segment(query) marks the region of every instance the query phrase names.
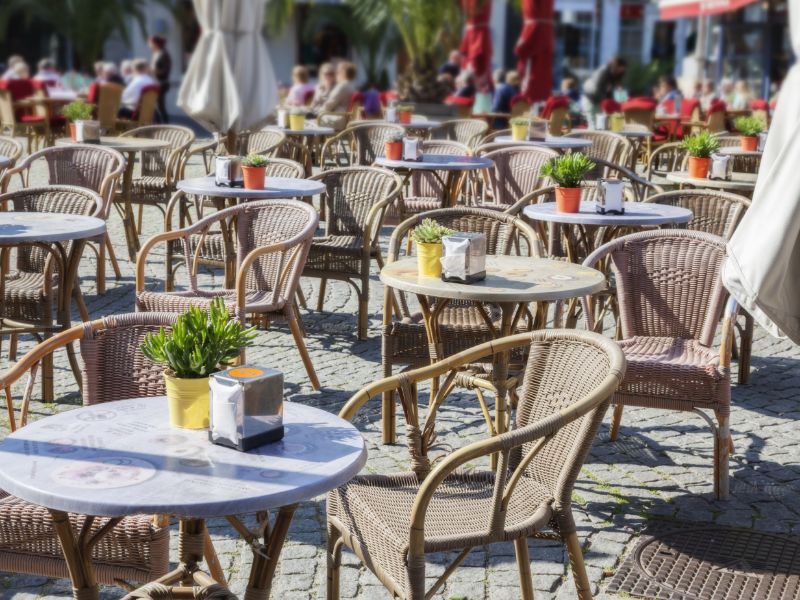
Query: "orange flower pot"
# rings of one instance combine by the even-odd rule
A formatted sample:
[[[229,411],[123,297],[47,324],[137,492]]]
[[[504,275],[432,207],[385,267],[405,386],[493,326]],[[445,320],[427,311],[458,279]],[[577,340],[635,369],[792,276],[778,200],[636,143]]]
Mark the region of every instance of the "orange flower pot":
[[[68,125],[69,133],[71,140],[71,141],[75,142],[76,140],[76,133],[75,126],[74,122],[69,122]]]
[[[758,147],[758,136],[741,136],[740,141],[741,149],[744,151],[756,151]]]
[[[710,164],[710,158],[689,157],[688,162],[688,173],[691,178],[703,179],[707,178]]]
[[[411,122],[412,113],[409,111],[401,111],[397,113],[399,123],[406,124],[412,123]]]
[[[260,190],[265,188],[265,183],[266,167],[254,167],[242,166],[243,180],[244,188],[249,189]]]
[[[387,141],[385,144],[385,157],[389,160],[402,160],[403,142],[394,142]]]
[[[576,213],[580,211],[581,192],[581,188],[569,188],[557,187],[555,191],[556,203],[557,212],[568,213]]]

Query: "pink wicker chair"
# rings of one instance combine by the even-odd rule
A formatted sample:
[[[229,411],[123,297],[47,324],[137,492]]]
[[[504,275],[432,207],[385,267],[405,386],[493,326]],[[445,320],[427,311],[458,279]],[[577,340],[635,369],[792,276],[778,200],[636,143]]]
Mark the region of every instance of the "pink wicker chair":
[[[590,600],[591,592],[571,510],[572,489],[601,422],[610,398],[625,373],[625,360],[618,346],[607,338],[587,332],[549,330],[511,336],[476,347],[429,366],[375,382],[351,397],[339,415],[351,421],[368,400],[385,392],[398,392],[403,403],[411,470],[405,473],[360,475],[328,495],[328,566],[327,599],[338,600],[341,548],[348,545],[397,599],[418,600],[432,597],[474,546],[514,541],[520,580],[520,599],[533,600],[533,591],[527,538],[539,537],[564,543],[569,555],[578,598]],[[462,366],[486,359],[495,352],[515,349],[528,351],[529,358],[520,390],[515,427],[510,431],[449,452],[433,466],[427,452],[435,436],[436,404],[430,408],[425,423],[419,416],[417,388],[434,377],[452,377]],[[456,558],[426,592],[426,557],[429,553],[458,551]],[[495,471],[473,466],[494,453],[499,457]]]
[[[319,390],[319,383],[306,347],[295,310],[294,301],[299,281],[318,222],[318,214],[310,205],[294,200],[270,200],[250,202],[225,209],[206,217],[187,227],[155,235],[144,244],[137,259],[136,272],[136,306],[138,311],[183,312],[190,306],[207,307],[214,298],[223,297],[230,311],[244,322],[249,312],[270,318],[286,318],[313,387]],[[216,224],[227,223],[229,232],[222,241],[226,260],[235,260],[236,268],[235,289],[203,290],[198,287],[195,265],[196,255],[202,251],[205,235]],[[178,245],[184,255],[186,270],[189,277],[189,288],[185,291],[150,291],[145,289],[145,267],[148,253],[161,242]],[[173,267],[167,258],[167,268]]]
[[[628,362],[626,377],[614,396],[615,410],[610,439],[616,439],[624,405],[695,412],[711,425],[714,436],[714,491],[719,499],[728,497],[728,466],[731,441],[729,426],[730,404],[730,374],[731,314],[725,316],[722,348],[716,352],[712,347],[727,293],[722,283],[721,269],[725,256],[725,241],[717,236],[690,230],[662,230],[637,233],[619,238],[599,248],[584,261],[584,265],[602,269],[605,264],[615,278],[621,330],[620,344]],[[589,328],[594,328],[592,299],[588,299],[583,306]],[[717,425],[703,410],[714,411]]]
[[[163,327],[169,329],[176,315],[152,313],[148,314],[123,314],[77,325],[36,346],[0,377],[0,388],[7,391],[26,376],[35,378],[39,365],[52,358],[53,351],[79,341],[83,365],[82,402],[87,405],[126,399],[164,395],[163,366],[153,364],[138,350],[145,334]],[[92,555],[99,583],[111,585],[123,581],[148,582],[164,575],[169,567],[169,530],[166,517],[137,515],[125,518],[100,540]],[[53,524],[52,517],[47,510],[0,491],[0,570],[49,577],[68,578],[69,574]],[[18,406],[19,420],[15,416],[13,399],[7,395],[8,415],[12,430],[25,425],[33,385],[27,385]],[[85,519],[82,515],[69,515],[73,528],[79,531]],[[91,529],[94,533],[104,524],[105,519],[96,519]]]

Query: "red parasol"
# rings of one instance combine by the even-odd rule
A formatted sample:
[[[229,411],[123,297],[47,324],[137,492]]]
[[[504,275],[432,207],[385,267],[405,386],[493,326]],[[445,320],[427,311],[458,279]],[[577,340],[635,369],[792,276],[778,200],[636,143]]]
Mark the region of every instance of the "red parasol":
[[[555,41],[554,30],[554,0],[523,0],[522,4],[523,20],[523,28],[515,49],[515,53],[518,58],[518,64],[517,68],[523,81],[522,92],[530,102],[545,101],[552,93],[553,82],[552,73]]]
[[[479,90],[486,86],[491,87],[490,68],[491,70],[492,45],[489,24],[491,13],[491,0],[461,0],[464,13],[467,17],[467,21],[460,48],[462,56],[462,67],[470,69],[473,73]]]

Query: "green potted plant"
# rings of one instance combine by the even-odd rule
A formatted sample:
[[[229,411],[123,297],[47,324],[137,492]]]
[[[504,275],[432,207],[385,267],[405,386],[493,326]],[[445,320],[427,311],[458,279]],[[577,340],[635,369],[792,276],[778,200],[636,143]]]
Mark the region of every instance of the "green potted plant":
[[[453,230],[443,226],[433,219],[426,218],[413,230],[412,235],[417,247],[418,267],[419,275],[423,277],[441,277],[442,238],[453,233]]]
[[[541,175],[552,179],[558,186],[555,191],[556,203],[557,212],[572,213],[580,212],[581,187],[586,174],[597,166],[587,155],[577,152],[553,158],[542,166]]]
[[[681,142],[681,147],[689,153],[688,166],[688,171],[689,177],[703,179],[707,177],[709,168],[711,155],[719,149],[720,145],[719,140],[706,131],[703,131],[687,137]]]
[[[740,143],[742,151],[756,151],[758,147],[758,135],[765,130],[763,121],[757,117],[753,116],[743,116],[735,119],[734,124],[735,128],[740,134]]]
[[[141,346],[142,353],[152,361],[166,366],[164,373],[171,425],[182,428],[197,429],[208,427],[209,417],[209,375],[230,365],[239,357],[243,349],[251,345],[256,335],[254,328],[244,328],[240,321],[231,318],[222,298],[215,298],[211,303],[208,311],[197,307],[191,307],[177,318],[169,335],[162,328],[159,332],[146,335]]]
[[[299,131],[305,129],[305,119],[306,109],[300,107],[291,109],[289,116],[289,126],[290,130]]]
[[[265,188],[266,168],[268,161],[267,157],[256,153],[251,153],[242,159],[242,164],[243,184],[245,189],[251,189],[260,190]]]
[[[510,120],[511,133],[513,141],[523,141],[527,140],[529,135],[530,119],[523,117],[516,117],[511,119]]]
[[[412,104],[398,104],[396,107],[396,112],[399,123],[403,124],[407,124],[411,123],[411,119],[414,108]]]
[[[393,134],[384,142],[384,149],[385,157],[390,160],[401,160],[403,151],[403,134]]]
[[[67,104],[61,109],[61,113],[69,122],[69,131],[71,140],[76,142],[76,123],[79,122],[91,121],[93,114],[93,107],[84,101],[79,99]]]

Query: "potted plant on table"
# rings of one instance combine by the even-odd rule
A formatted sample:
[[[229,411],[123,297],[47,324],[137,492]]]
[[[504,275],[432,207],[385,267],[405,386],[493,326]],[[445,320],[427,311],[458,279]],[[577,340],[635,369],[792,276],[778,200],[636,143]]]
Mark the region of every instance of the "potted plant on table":
[[[256,153],[251,153],[242,159],[242,166],[243,184],[245,189],[261,190],[265,188],[266,167],[268,163],[268,159],[264,156]]]
[[[707,178],[710,163],[711,155],[719,149],[720,145],[719,140],[706,131],[703,131],[685,138],[681,143],[682,149],[686,150],[689,155],[688,164],[688,171],[689,177],[701,179]]]
[[[384,151],[385,157],[389,160],[401,160],[403,152],[403,134],[393,134],[384,142]]]
[[[423,277],[440,277],[442,272],[441,262],[442,254],[442,238],[453,233],[453,230],[441,225],[433,219],[426,218],[413,230],[412,235],[417,247],[418,267],[419,275]]]
[[[407,124],[411,123],[412,114],[414,109],[413,105],[409,104],[398,104],[396,107],[396,112],[399,123],[403,124]]]
[[[299,131],[305,129],[305,109],[301,108],[295,108],[290,111],[289,117],[289,129],[295,131]]]
[[[166,366],[164,373],[171,425],[182,428],[197,429],[208,427],[209,419],[209,375],[230,365],[237,359],[244,348],[250,346],[256,335],[254,328],[245,328],[239,320],[231,318],[222,298],[215,298],[207,311],[197,307],[191,307],[177,318],[169,335],[162,328],[159,332],[145,335],[141,348],[144,355],[154,362]]]
[[[758,147],[758,137],[765,129],[763,121],[755,116],[744,116],[736,118],[733,125],[740,134],[740,143],[742,151],[756,151]]]
[[[511,119],[510,120],[511,134],[513,141],[524,141],[528,139],[529,134],[530,120],[524,117],[516,117]]]
[[[542,166],[541,175],[552,179],[558,185],[555,191],[556,203],[556,211],[566,213],[575,213],[580,211],[581,187],[586,174],[597,166],[587,155],[579,152],[573,153],[553,158]]]
[[[61,113],[69,122],[69,131],[71,140],[76,142],[76,124],[91,121],[93,114],[93,107],[89,104],[82,100],[76,100],[67,104],[61,109]]]

